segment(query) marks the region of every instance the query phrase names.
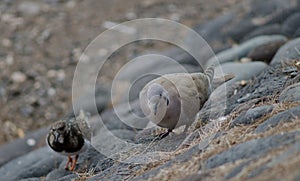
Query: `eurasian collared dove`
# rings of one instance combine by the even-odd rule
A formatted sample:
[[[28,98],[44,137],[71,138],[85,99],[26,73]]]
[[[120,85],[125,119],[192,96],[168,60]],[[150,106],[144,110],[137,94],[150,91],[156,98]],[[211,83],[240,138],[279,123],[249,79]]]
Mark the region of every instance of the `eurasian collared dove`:
[[[167,74],[160,77],[149,82],[141,91],[139,96],[140,104],[142,110],[149,120],[157,125],[168,129],[168,133],[172,131],[173,129],[182,125],[186,125],[186,128],[192,124],[196,115],[200,109],[206,101],[211,93],[213,88],[212,84],[214,73],[214,68],[210,67],[203,73],[185,73]],[[234,75],[230,74],[221,79],[214,81],[214,84],[220,84],[234,77]]]

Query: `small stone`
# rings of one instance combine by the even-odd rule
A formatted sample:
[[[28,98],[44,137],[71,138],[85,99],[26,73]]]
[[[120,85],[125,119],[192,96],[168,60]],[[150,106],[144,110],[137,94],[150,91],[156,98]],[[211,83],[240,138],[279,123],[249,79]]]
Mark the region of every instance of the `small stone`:
[[[5,47],[11,47],[12,44],[11,40],[10,40],[6,38],[5,37],[2,41],[2,45]]]
[[[74,1],[69,1],[66,3],[66,7],[69,9],[73,9],[76,5],[76,2]]]
[[[55,89],[51,87],[51,89],[50,87],[47,91],[47,94],[50,96],[54,96],[56,93],[56,89]]]
[[[6,61],[7,65],[12,65],[14,62],[14,58],[12,54],[8,54],[5,61]]]
[[[61,69],[57,72],[57,80],[59,81],[63,81],[64,80],[66,75],[65,76],[65,71]]]
[[[20,111],[23,116],[29,117],[31,114],[32,116],[32,114],[34,110],[34,108],[32,106],[28,105],[25,106],[20,108]]]
[[[19,71],[15,72],[11,75],[11,77],[12,81],[16,83],[20,83],[24,82],[27,78],[25,74]]]
[[[243,80],[240,82],[240,85],[245,86],[247,83],[247,81]]]
[[[127,18],[125,19],[132,20],[137,18],[137,15],[133,12],[128,12],[130,13],[126,13],[125,17]]]
[[[252,59],[248,57],[244,57],[240,59],[240,62],[243,63],[247,63],[252,61]]]
[[[49,70],[47,73],[47,77],[52,78],[56,76],[56,70]]]
[[[36,144],[36,140],[31,138],[30,138],[26,140],[27,145],[30,146],[35,146]]]
[[[26,1],[22,2],[18,7],[18,9],[22,14],[29,15],[35,15],[39,13],[40,13],[41,9],[41,7],[39,3],[33,2],[27,2]]]

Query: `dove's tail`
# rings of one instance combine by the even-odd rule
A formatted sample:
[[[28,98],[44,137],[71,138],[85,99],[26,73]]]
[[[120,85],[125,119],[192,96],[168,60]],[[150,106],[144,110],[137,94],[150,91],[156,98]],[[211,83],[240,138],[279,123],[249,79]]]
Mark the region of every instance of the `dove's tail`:
[[[215,78],[212,83],[213,87],[213,89],[215,89],[224,83],[230,80],[236,76],[233,74],[227,74],[225,75],[224,76]]]
[[[211,66],[209,67],[205,70],[205,74],[209,77],[209,82],[211,83],[213,81],[214,75],[214,68],[215,67]]]

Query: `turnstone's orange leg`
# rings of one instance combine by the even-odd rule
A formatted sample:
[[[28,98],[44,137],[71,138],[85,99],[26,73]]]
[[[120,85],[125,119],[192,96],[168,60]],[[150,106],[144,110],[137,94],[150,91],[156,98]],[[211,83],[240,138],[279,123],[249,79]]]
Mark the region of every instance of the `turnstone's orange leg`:
[[[73,162],[73,160],[71,156],[68,156],[68,161],[65,167],[66,171],[67,170],[69,169],[69,164]]]
[[[73,171],[76,165],[77,160],[78,158],[78,154],[77,156],[76,154],[75,159],[73,159],[72,165],[70,169],[70,171]]]

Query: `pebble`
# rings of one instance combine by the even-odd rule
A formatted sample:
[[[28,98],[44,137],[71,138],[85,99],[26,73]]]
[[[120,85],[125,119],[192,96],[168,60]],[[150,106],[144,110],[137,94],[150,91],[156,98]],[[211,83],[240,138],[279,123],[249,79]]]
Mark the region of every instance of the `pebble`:
[[[23,73],[19,71],[15,72],[13,72],[13,74],[11,76],[12,81],[16,83],[20,83],[24,82],[27,78],[27,76]]]
[[[42,9],[41,5],[39,3],[35,2],[28,1],[24,1],[19,4],[18,9],[22,14],[27,15],[36,15],[40,13]]]
[[[204,165],[204,168],[207,169],[215,168],[215,167],[223,165],[227,163],[232,163],[241,159],[254,159],[258,157],[260,157],[272,150],[281,146],[285,146],[296,141],[296,137],[300,135],[300,134],[299,130],[298,132],[284,133],[271,136],[264,138],[256,139],[244,142],[233,146],[227,150],[220,153],[212,156],[208,158]]]
[[[50,96],[54,96],[56,93],[56,89],[55,89],[51,87],[51,89],[50,87],[47,91],[47,94]]]
[[[36,140],[31,138],[29,138],[29,140],[28,138],[26,142],[28,146],[35,146],[36,144]]]
[[[5,62],[6,60],[7,65],[13,65],[14,63],[14,58],[12,54],[8,54],[6,57]]]
[[[22,106],[20,109],[20,111],[22,115],[27,117],[31,116],[34,111],[34,108],[33,107],[29,105],[24,105],[26,106]]]
[[[7,38],[3,38],[2,41],[2,45],[5,47],[11,47],[12,45],[12,41],[11,40]]]

